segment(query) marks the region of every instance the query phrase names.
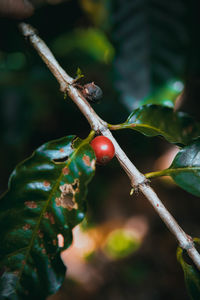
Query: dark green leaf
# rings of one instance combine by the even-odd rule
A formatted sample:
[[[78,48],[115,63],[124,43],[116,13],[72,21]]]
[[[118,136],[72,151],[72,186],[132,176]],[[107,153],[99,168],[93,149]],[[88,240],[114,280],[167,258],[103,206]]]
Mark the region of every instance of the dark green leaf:
[[[117,0],[112,2],[113,4],[112,14],[113,32],[113,41],[116,48],[116,54],[115,65],[117,76],[116,87],[121,93],[123,102],[130,111],[136,107],[139,103],[145,99],[145,103],[153,103],[166,105],[164,94],[158,96],[159,92],[164,92],[168,82],[177,78],[182,78],[184,74],[188,56],[190,36],[190,28],[187,21],[191,12],[191,6],[189,2],[185,0],[169,1],[162,1],[158,0],[150,1],[132,1],[128,0],[122,1]],[[173,105],[174,93],[167,100],[167,104]]]
[[[169,174],[178,185],[185,190],[193,194],[193,195],[200,196],[200,139],[195,140],[191,145],[185,147],[181,150],[179,152],[176,156],[172,164],[168,170],[169,170]]]
[[[191,117],[184,113],[180,112],[175,112],[170,108],[157,105],[145,105],[133,111],[127,120],[123,125],[122,123],[122,128],[130,128],[138,131],[149,137],[160,135],[170,142],[183,145],[188,143],[194,138],[200,135],[200,128],[199,124],[194,121]]]
[[[111,44],[104,33],[100,30],[92,28],[88,29],[77,29],[70,33],[59,36],[54,42],[52,47],[57,56],[61,56],[63,57],[77,51],[80,53],[80,51],[87,53],[88,55],[96,61],[107,63],[111,62],[113,58],[114,54],[114,50]]]
[[[8,192],[1,198],[0,215],[1,241],[0,246],[0,265],[4,272],[0,284],[0,291],[1,299],[44,299],[50,294],[55,293],[62,283],[65,273],[65,267],[62,262],[60,256],[60,251],[66,249],[71,244],[72,238],[72,228],[77,224],[83,220],[86,207],[85,199],[87,190],[87,185],[94,174],[95,164],[95,158],[94,153],[87,140],[78,139],[74,140],[74,136],[69,136],[45,144],[36,150],[30,158],[18,165],[11,175],[10,179]],[[60,233],[64,239],[62,247],[59,247],[57,237]]]
[[[174,79],[172,79],[168,81],[156,90],[146,97],[141,101],[141,105],[146,104],[156,104],[165,106],[173,108],[177,98],[183,90],[184,86],[183,82],[180,80]]]
[[[200,272],[193,266],[185,262],[183,255],[183,250],[179,247],[178,246],[177,253],[177,259],[181,265],[184,273],[185,283],[191,300],[196,300],[200,299]]]

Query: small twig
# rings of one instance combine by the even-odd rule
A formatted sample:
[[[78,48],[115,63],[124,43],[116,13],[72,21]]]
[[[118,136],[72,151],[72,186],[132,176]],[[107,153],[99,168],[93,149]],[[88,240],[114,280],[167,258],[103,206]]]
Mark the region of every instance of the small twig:
[[[58,63],[49,49],[37,34],[35,30],[29,24],[21,23],[19,27],[23,35],[28,38],[38,53],[56,78],[60,85],[60,90],[63,92],[68,92],[68,94],[81,111],[88,121],[91,127],[95,132],[100,133],[110,139],[114,145],[116,156],[120,164],[127,174],[133,187],[139,189],[143,193],[172,233],[173,233],[178,241],[181,248],[185,249],[198,269],[200,270],[200,256],[194,246],[194,244],[190,236],[185,233],[162,203],[151,187],[149,186],[145,176],[139,172],[121,148],[108,128],[108,124],[100,118],[82,95],[72,84],[74,79],[67,74]]]

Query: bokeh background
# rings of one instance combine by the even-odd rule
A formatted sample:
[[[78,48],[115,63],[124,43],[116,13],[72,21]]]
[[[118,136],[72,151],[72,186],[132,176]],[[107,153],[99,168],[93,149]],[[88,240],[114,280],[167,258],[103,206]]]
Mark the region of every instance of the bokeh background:
[[[30,44],[21,35],[17,26],[20,21],[25,21],[36,27],[40,35],[48,45],[62,66],[71,76],[75,77],[78,66],[84,75],[81,83],[94,82],[102,88],[104,95],[101,103],[92,105],[97,113],[108,122],[115,124],[124,122],[130,113],[140,105],[148,103],[160,104],[188,112],[198,119],[200,118],[199,101],[199,78],[200,64],[199,17],[200,5],[198,1],[177,0],[173,1],[145,0],[70,0],[66,1],[52,0],[32,0],[27,7],[22,0],[6,1],[1,0],[0,5],[0,169],[0,194],[6,190],[9,176],[16,164],[28,157],[35,149],[45,142],[70,134],[75,134],[83,138],[88,135],[90,128],[85,119],[69,98],[64,99],[54,78]],[[129,300],[188,299],[181,268],[176,260],[176,251],[177,243],[148,202],[139,194],[130,195],[130,181],[114,158],[106,167],[97,166],[96,175],[89,186],[87,219],[79,226],[74,229],[74,241],[71,247],[61,255],[68,268],[66,279],[60,291],[49,299],[114,300]],[[144,173],[168,167],[179,149],[159,137],[148,138],[136,132],[128,130],[114,133],[121,146],[138,168]],[[199,211],[200,207],[199,199],[180,189],[167,177],[151,183],[166,206],[185,230],[193,236],[200,236]]]

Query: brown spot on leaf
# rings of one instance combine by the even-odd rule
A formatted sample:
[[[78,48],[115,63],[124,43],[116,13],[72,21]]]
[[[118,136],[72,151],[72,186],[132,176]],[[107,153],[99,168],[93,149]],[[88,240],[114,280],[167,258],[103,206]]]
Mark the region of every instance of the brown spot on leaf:
[[[61,206],[62,201],[61,200],[61,199],[57,197],[55,200],[56,204],[56,206]]]
[[[70,172],[68,167],[64,167],[62,170],[62,172],[64,175],[68,175],[69,173]]]
[[[53,214],[49,212],[45,212],[44,214],[44,218],[49,219],[51,223],[51,224],[55,224],[55,220]]]
[[[19,275],[19,270],[17,270],[12,273],[17,276]]]
[[[53,241],[53,245],[56,246],[57,244],[57,240],[55,238]]]
[[[24,230],[26,230],[30,229],[31,225],[30,227],[30,224],[25,224],[23,227]]]
[[[73,209],[78,209],[78,205],[75,201],[75,195],[79,190],[79,180],[77,179],[76,178],[72,184],[65,184],[60,186],[61,194],[61,196],[55,199],[57,207],[58,206],[63,206],[61,207],[66,208],[70,211]]]
[[[136,127],[136,124],[133,123],[132,125],[131,123],[131,127]]]
[[[62,153],[64,152],[64,149],[62,148],[61,147],[59,151]]]
[[[90,157],[88,155],[84,154],[83,159],[82,157],[84,164],[85,162],[85,165],[90,167],[91,166]]]
[[[37,205],[35,201],[26,201],[25,204],[27,207],[32,208],[37,208]]]
[[[65,195],[61,195],[61,197],[60,198],[56,198],[56,205],[59,206],[63,206],[61,207],[66,208],[70,211],[74,208],[75,209],[79,208],[78,207],[77,202],[76,204],[73,200],[73,196]]]
[[[22,260],[22,264],[25,265],[26,261],[25,263],[25,260]]]
[[[44,235],[39,229],[38,231],[38,235],[41,239],[42,237],[43,239]]]
[[[43,184],[45,187],[49,187],[50,186],[50,182],[49,182],[45,180],[43,183]]]
[[[44,249],[42,249],[42,253],[45,254],[46,254],[46,250]]]

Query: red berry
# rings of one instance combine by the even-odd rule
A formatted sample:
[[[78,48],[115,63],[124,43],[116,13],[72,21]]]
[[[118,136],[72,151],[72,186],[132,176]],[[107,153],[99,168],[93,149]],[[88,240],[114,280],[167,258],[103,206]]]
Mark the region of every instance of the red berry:
[[[114,145],[113,144],[107,137],[103,136],[97,136],[90,143],[95,153],[97,161],[97,163],[101,164],[105,164],[111,160],[114,157],[115,153]]]

